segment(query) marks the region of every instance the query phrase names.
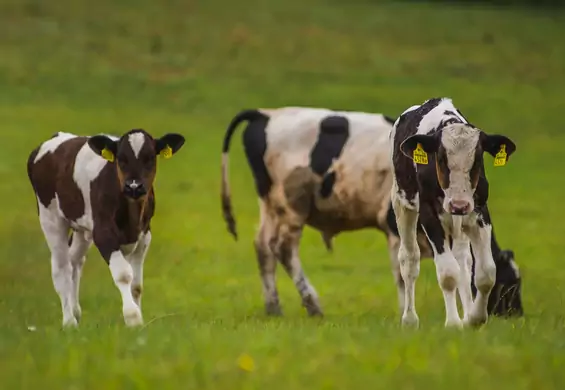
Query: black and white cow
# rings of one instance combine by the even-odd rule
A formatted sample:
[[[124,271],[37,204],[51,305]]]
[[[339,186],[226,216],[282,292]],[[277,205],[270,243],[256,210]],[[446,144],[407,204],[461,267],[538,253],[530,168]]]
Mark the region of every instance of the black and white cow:
[[[86,253],[93,241],[102,256],[108,264],[115,284],[121,293],[125,323],[129,326],[142,325],[141,301],[143,272],[143,263],[151,241],[150,221],[154,213],[155,202],[153,184],[157,168],[157,156],[170,157],[184,145],[184,137],[178,134],[168,134],[156,140],[142,129],[133,129],[120,138],[103,135],[89,137],[59,132],[31,152],[27,166],[29,178],[36,195],[40,224],[51,253],[52,276],[55,289],[61,300],[64,327],[77,326],[81,316],[79,300],[79,284]]]
[[[419,322],[415,307],[415,285],[419,272],[420,250],[417,239],[417,230],[419,225],[428,238],[434,254],[438,281],[443,293],[446,313],[445,326],[479,325],[487,321],[489,296],[496,280],[496,268],[491,249],[492,226],[487,203],[489,192],[489,184],[485,175],[483,153],[487,152],[495,158],[495,166],[505,165],[510,155],[514,153],[516,146],[508,137],[501,135],[489,135],[468,122],[448,98],[436,98],[425,101],[422,105],[410,107],[396,120],[391,133],[391,154],[394,178],[391,198],[400,237],[399,259],[401,272],[405,285],[405,303],[402,318],[403,325],[417,326]],[[474,283],[477,289],[476,300],[472,299],[470,272],[471,258],[469,248],[470,242],[475,259]],[[455,291],[459,291],[464,313],[463,322],[459,316]]]
[[[263,286],[267,314],[280,314],[281,310],[275,280],[277,258],[295,283],[304,305],[311,315],[322,314],[316,291],[305,276],[298,257],[298,246],[303,227],[307,224],[320,232],[327,247],[331,249],[331,238],[342,232],[374,227],[386,234],[394,277],[397,284],[400,309],[404,308],[404,285],[397,257],[399,239],[394,213],[391,207],[392,170],[389,136],[394,120],[379,114],[339,111],[317,108],[288,107],[276,109],[262,109],[241,111],[230,123],[223,143],[222,172],[222,201],[224,216],[229,230],[237,240],[236,226],[233,214],[228,179],[228,156],[230,141],[238,125],[246,120],[248,124],[243,134],[245,153],[252,172],[259,197],[261,224],[254,240]],[[431,257],[432,252],[422,231],[417,237],[424,257]],[[500,285],[502,291],[516,286],[513,272],[508,273],[504,267],[507,285]],[[514,314],[522,311],[516,305],[517,299],[515,295],[508,303],[507,312],[514,308]]]

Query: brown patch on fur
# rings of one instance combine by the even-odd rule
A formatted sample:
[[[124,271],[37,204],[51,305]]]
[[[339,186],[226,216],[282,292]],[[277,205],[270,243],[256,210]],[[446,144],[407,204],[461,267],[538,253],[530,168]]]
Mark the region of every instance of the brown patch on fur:
[[[132,276],[126,273],[121,273],[118,277],[116,281],[118,283],[122,283],[127,284],[131,283],[132,279]]]
[[[313,172],[309,167],[298,167],[291,172],[285,179],[283,183],[284,194],[289,206],[297,213],[301,216],[306,217],[310,214],[314,196],[316,185],[319,181]]]
[[[86,137],[76,137],[68,140],[60,144],[58,148],[53,152],[46,153],[38,162],[34,164],[32,159],[38,153],[33,153],[30,157],[29,175],[34,189],[42,205],[46,207],[50,204],[57,194],[59,201],[59,206],[65,216],[69,220],[74,221],[84,215],[85,205],[83,197],[81,192],[73,178],[74,167],[77,153],[86,142]]]
[[[131,290],[132,294],[133,297],[135,301],[139,301],[137,300],[141,297],[142,291],[142,287],[140,286],[132,286]]]
[[[119,166],[119,164],[115,164],[114,167],[115,165],[118,180],[120,192],[123,187],[124,189],[125,183],[125,176],[123,172]]]
[[[428,258],[432,258],[433,256],[433,252],[426,236],[422,233],[418,233],[417,236],[417,242],[420,249],[420,255],[421,259]]]

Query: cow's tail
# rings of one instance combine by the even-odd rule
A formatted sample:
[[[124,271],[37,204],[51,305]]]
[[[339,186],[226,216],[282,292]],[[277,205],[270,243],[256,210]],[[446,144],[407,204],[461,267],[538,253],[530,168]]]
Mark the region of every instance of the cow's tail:
[[[241,122],[255,120],[265,116],[258,109],[249,109],[240,112],[234,117],[227,128],[223,143],[222,154],[222,173],[221,196],[223,215],[224,219],[227,223],[228,231],[233,235],[235,240],[237,240],[236,222],[233,213],[231,202],[231,197],[228,178],[229,156],[229,148],[231,139],[236,129]]]

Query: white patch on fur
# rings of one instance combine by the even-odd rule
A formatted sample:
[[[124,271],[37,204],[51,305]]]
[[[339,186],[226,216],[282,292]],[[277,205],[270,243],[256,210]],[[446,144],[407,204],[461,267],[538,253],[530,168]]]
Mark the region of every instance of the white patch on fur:
[[[73,179],[77,185],[81,192],[84,200],[85,207],[84,214],[77,220],[72,223],[73,228],[80,230],[86,230],[92,232],[93,228],[94,228],[93,223],[91,199],[91,184],[93,180],[97,178],[101,171],[106,165],[108,161],[102,158],[91,149],[87,143],[79,150],[76,157],[73,174]]]
[[[44,155],[48,153],[52,153],[64,142],[78,136],[70,133],[58,132],[58,135],[46,141],[41,145],[37,154],[34,160],[34,163],[37,163]]]
[[[421,120],[417,130],[417,134],[427,134],[435,130],[442,120],[446,120],[453,117],[452,115],[446,115],[445,112],[448,111],[452,112],[464,123],[468,123],[462,116],[458,114],[457,109],[453,104],[451,98],[443,98],[438,105],[428,112]],[[408,111],[412,110],[416,106],[412,106]]]
[[[144,134],[140,132],[134,132],[128,136],[128,140],[136,158],[138,158],[140,152],[145,142],[145,138],[146,138]]]

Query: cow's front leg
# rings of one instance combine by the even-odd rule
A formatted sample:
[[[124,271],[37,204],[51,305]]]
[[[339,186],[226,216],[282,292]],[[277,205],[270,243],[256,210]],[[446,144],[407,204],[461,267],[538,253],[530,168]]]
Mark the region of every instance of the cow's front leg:
[[[132,292],[132,284],[134,276],[133,269],[131,265],[124,256],[120,249],[119,240],[117,234],[110,229],[95,229],[93,234],[94,238],[94,242],[101,254],[108,264],[115,284],[120,292],[122,299],[124,320],[127,326],[135,326],[143,324],[143,320],[139,306],[135,303]]]
[[[143,290],[143,269],[144,263],[152,238],[151,231],[147,231],[144,235],[141,236],[139,243],[135,250],[130,257],[130,261],[133,272],[133,277],[131,289],[134,301],[141,310],[141,298]]]
[[[473,298],[472,300],[471,281],[471,273],[470,269],[471,259],[470,245],[468,237],[461,233],[459,237],[454,239],[452,251],[459,265],[460,271],[458,290],[462,304],[464,315],[464,322],[467,322],[472,308]]]
[[[480,325],[486,322],[488,318],[488,304],[489,296],[496,280],[496,266],[492,255],[491,246],[492,225],[482,219],[484,217],[479,217],[481,222],[472,226],[468,229],[468,233],[471,243],[475,260],[475,269],[474,282],[477,289],[477,294],[470,313],[468,321],[469,325]],[[486,212],[486,218],[488,222],[488,209]]]
[[[446,314],[445,327],[453,327],[460,328],[464,325],[459,315],[457,305],[457,288],[460,283],[460,267],[449,245],[449,239],[435,210],[427,204],[421,206],[420,212],[423,229],[428,239],[433,251],[438,283],[443,293]]]
[[[400,264],[400,270],[401,276],[404,282],[404,310],[402,316],[402,326],[407,327],[419,327],[419,319],[415,306],[415,286],[420,270],[420,250],[417,241],[417,231],[418,211],[403,206],[397,194],[393,190],[393,197],[392,201],[400,238],[400,244],[398,252],[398,260]]]

